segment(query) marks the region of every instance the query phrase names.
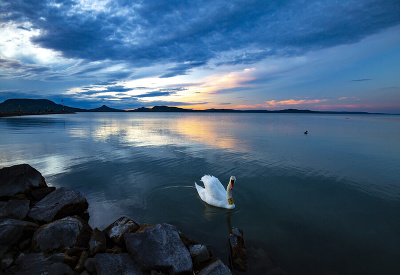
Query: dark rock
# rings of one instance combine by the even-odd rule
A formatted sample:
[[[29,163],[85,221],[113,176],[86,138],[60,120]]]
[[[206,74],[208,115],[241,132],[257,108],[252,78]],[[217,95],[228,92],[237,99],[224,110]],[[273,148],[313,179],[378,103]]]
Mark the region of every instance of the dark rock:
[[[0,207],[0,218],[10,218],[15,219],[22,220],[25,218],[29,211],[29,205],[30,201],[28,200],[10,200],[1,206]]]
[[[4,219],[0,221],[0,245],[11,245],[18,242],[18,241],[26,239],[31,237],[35,231],[39,226],[34,223],[12,219]]]
[[[118,254],[122,253],[126,253],[127,251],[120,247],[121,246],[116,245],[115,246],[109,249],[107,249],[106,253]]]
[[[243,271],[243,272],[247,270],[248,263],[247,262],[247,253],[246,248],[244,243],[243,232],[242,230],[236,228],[232,228],[232,233],[231,233],[229,238],[231,255],[231,259],[234,270],[235,269],[239,271]]]
[[[189,249],[190,255],[193,260],[193,264],[196,266],[203,262],[204,262],[210,259],[210,255],[206,246],[201,244],[196,244],[198,245],[193,245],[189,247]]]
[[[67,216],[79,215],[85,211],[88,207],[88,203],[86,199],[82,196],[80,192],[72,191],[65,188],[61,187],[51,193],[37,203],[30,211],[28,215],[31,218],[37,221],[44,222],[48,223],[54,220],[63,218]]]
[[[126,217],[121,217],[110,225],[104,230],[104,233],[113,241],[117,244],[123,246],[124,244],[124,236],[126,233],[135,232],[139,229],[139,225],[137,223],[130,219]]]
[[[4,256],[2,255],[5,255],[9,249],[9,246],[4,245],[0,245],[0,258]]]
[[[85,269],[85,267],[84,265],[86,261],[88,258],[88,253],[85,251],[83,251],[76,266],[74,270],[75,273],[78,274],[82,273]]]
[[[94,255],[98,253],[101,253],[106,251],[106,237],[104,233],[97,228],[95,228],[92,232],[91,237],[89,243],[89,251],[90,255]]]
[[[10,198],[13,200],[28,200],[26,195],[24,194],[18,194],[13,196]]]
[[[56,187],[46,187],[44,188],[36,189],[32,190],[30,194],[34,200],[39,201],[41,200],[45,197],[52,192],[56,190]]]
[[[133,255],[135,259],[141,266],[143,270],[160,270],[167,271],[171,274],[186,273],[191,273],[192,269],[192,263],[189,252],[181,240],[175,226],[168,224],[157,224],[147,228],[143,231],[138,233],[129,233],[125,235],[125,240],[128,251]]]
[[[143,273],[138,265],[134,261],[129,253],[119,254],[99,253],[94,257],[95,263],[96,271],[98,275],[108,275],[119,274],[142,275]]]
[[[95,259],[93,258],[88,258],[84,264],[85,267],[88,272],[92,274],[96,271],[95,263]]]
[[[24,193],[32,188],[47,187],[44,177],[34,168],[27,164],[22,164],[0,169],[0,197],[10,197],[20,193]]]
[[[179,235],[181,239],[185,246],[189,249],[189,247],[195,245],[199,244],[199,243],[191,239],[184,235],[180,232],[179,231]]]
[[[229,268],[226,265],[225,266],[221,260],[217,260],[206,267],[200,271],[197,275],[230,275],[232,274]]]
[[[18,244],[18,248],[22,251],[29,248],[31,244],[31,238],[29,238],[23,241]]]
[[[10,252],[1,257],[0,266],[1,264],[1,270],[4,270],[10,266],[14,261],[14,257],[16,256],[16,252],[12,251],[13,252]]]
[[[54,250],[65,251],[71,247],[75,246],[82,247],[87,246],[87,245],[91,231],[90,227],[86,223],[86,222],[76,217],[68,217],[61,219],[42,226],[35,233],[32,240],[33,247],[43,252],[50,252]]]
[[[8,271],[12,274],[30,275],[37,274],[72,275],[74,274],[73,270],[66,264],[64,262],[65,258],[61,255],[53,255],[47,258],[43,254],[39,253],[30,253],[32,254],[20,255],[16,260],[14,265]]]

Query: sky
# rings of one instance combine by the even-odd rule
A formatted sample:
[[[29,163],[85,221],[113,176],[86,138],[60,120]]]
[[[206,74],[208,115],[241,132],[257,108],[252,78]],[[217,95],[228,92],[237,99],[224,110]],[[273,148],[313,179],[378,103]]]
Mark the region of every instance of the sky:
[[[44,98],[73,107],[96,108],[104,104],[112,108],[127,109],[165,105],[196,109],[220,108],[281,110],[290,108],[316,110],[400,113],[400,0],[321,0],[240,1],[228,0],[160,1],[102,0],[0,0],[0,102],[12,98]]]

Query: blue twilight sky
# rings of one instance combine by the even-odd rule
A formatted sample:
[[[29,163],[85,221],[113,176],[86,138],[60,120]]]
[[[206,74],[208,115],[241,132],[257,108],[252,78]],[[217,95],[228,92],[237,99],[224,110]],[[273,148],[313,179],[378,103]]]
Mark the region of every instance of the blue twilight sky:
[[[145,106],[165,105],[199,109],[211,108],[266,109],[272,110],[290,108],[319,110],[358,111],[400,113],[400,0],[335,0],[227,1],[185,1],[75,0],[0,0],[0,102],[9,98],[45,98],[74,107],[94,108],[105,104],[111,107],[129,109]]]

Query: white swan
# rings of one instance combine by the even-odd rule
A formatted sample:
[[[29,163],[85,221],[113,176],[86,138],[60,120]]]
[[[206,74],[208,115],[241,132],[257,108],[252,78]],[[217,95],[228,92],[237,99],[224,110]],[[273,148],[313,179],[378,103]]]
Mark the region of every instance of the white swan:
[[[208,175],[204,175],[201,180],[204,184],[205,188],[200,186],[195,183],[195,186],[201,199],[205,202],[211,205],[222,208],[231,209],[235,208],[235,205],[233,201],[232,195],[232,191],[236,178],[233,176],[230,177],[230,181],[226,189],[226,191],[220,181],[216,177]]]

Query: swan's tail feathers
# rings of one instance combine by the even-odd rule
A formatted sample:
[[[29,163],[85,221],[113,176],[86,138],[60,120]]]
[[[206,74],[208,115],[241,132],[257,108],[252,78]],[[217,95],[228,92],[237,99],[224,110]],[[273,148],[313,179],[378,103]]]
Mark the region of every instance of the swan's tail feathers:
[[[204,202],[205,200],[205,196],[204,192],[205,194],[205,189],[202,187],[198,185],[197,184],[195,181],[195,186],[200,197]]]

